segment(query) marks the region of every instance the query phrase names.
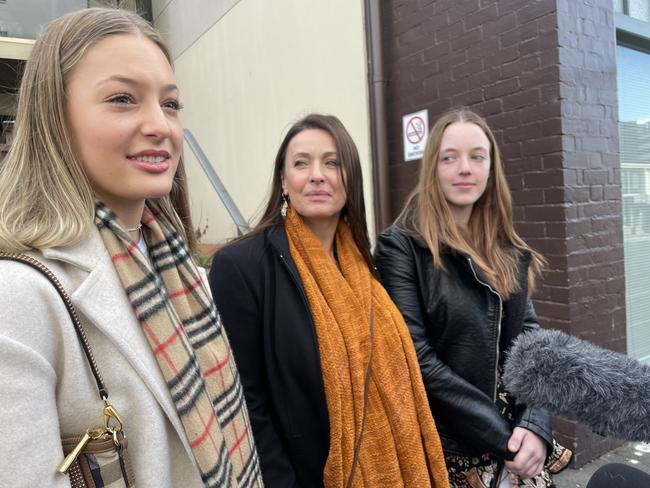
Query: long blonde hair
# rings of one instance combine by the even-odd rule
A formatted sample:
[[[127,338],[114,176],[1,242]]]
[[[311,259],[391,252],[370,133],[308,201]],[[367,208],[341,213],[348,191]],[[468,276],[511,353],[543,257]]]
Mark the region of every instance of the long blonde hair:
[[[542,256],[527,245],[514,230],[511,195],[505,177],[502,159],[494,135],[484,119],[467,108],[453,109],[440,117],[431,130],[425,148],[418,182],[397,219],[396,225],[404,231],[423,239],[432,253],[435,267],[445,269],[440,258],[442,245],[469,255],[501,297],[506,298],[520,288],[518,273],[518,261],[521,254],[527,252],[531,254],[531,263],[528,272],[528,292],[532,293],[545,262]],[[484,132],[490,143],[490,171],[486,189],[474,206],[466,229],[459,227],[454,219],[439,182],[437,171],[441,141],[447,127],[456,122],[474,123]]]
[[[109,36],[123,34],[143,35],[158,46],[171,64],[171,57],[159,33],[147,22],[136,14],[125,10],[102,8],[88,8],[65,15],[48,24],[39,37],[26,64],[20,88],[13,144],[0,167],[0,250],[15,251],[72,245],[85,237],[92,227],[94,219],[94,194],[82,165],[74,151],[69,128],[65,120],[66,84],[68,77],[89,46]],[[182,160],[175,175],[171,194],[158,200],[166,216],[173,222],[192,250],[197,246],[189,212],[186,181]]]

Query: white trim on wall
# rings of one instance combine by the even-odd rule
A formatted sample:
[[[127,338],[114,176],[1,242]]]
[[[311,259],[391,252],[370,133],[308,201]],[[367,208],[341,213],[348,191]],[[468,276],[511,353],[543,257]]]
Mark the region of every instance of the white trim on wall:
[[[27,60],[35,41],[33,40],[7,37],[0,37],[0,58],[8,59],[23,60]]]

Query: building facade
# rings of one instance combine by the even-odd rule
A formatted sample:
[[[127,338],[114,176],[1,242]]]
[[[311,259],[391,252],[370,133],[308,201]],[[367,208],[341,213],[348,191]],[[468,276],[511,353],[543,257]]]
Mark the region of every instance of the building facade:
[[[650,152],[650,45],[650,0],[313,0],[134,0],[90,3],[117,5],[139,11],[154,22],[170,45],[185,107],[182,116],[246,219],[254,219],[269,187],[274,155],[288,126],[299,117],[314,110],[339,115],[357,143],[361,155],[371,236],[386,227],[396,215],[417,178],[420,160],[405,157],[405,115],[424,112],[431,123],[448,108],[467,105],[485,117],[495,132],[503,153],[508,181],[514,198],[516,227],[522,236],[548,259],[548,269],[534,299],[542,326],[559,329],[644,361],[650,361],[650,288],[644,284],[650,264]],[[40,24],[63,13],[90,5],[85,1],[52,1],[34,17],[20,17],[28,2],[43,4],[40,0],[6,0],[0,3],[0,112],[5,130],[3,143],[8,143],[20,64],[26,57]],[[235,235],[235,227],[190,151],[185,153],[195,222],[203,241],[213,243]],[[576,452],[575,464],[579,466],[617,445],[616,441],[599,437],[576,423],[556,419],[558,438]]]

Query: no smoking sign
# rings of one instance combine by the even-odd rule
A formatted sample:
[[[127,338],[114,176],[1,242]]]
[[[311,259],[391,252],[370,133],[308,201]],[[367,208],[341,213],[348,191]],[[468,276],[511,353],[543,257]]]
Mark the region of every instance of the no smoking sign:
[[[428,131],[428,110],[423,110],[418,112],[403,116],[403,130],[404,152],[404,161],[410,161],[419,159],[422,157],[426,143]]]

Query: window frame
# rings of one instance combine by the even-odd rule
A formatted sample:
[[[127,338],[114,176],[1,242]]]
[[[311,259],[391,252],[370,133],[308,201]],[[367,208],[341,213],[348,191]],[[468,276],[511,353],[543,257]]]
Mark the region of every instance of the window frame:
[[[618,44],[626,47],[650,53],[650,23],[645,22],[631,17],[623,13],[619,13],[615,12],[616,39]],[[624,2],[624,9],[628,3]]]

